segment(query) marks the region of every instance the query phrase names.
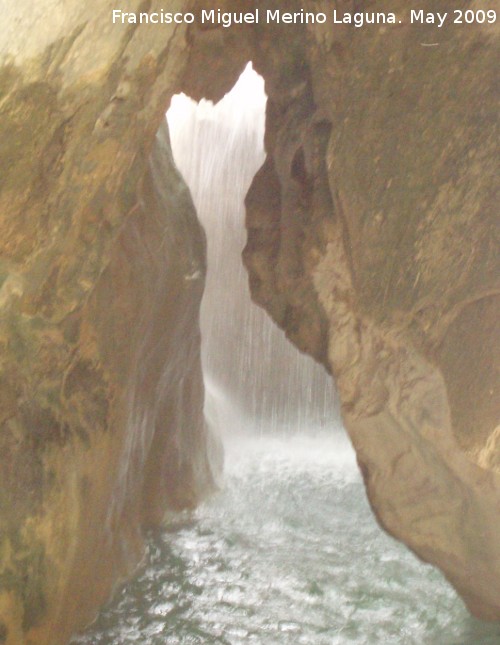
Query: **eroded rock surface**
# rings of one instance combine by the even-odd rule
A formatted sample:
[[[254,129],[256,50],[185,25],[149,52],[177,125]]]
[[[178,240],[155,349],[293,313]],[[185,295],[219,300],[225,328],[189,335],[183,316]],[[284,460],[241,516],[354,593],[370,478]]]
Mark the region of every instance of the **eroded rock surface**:
[[[254,298],[265,307],[294,343],[324,363],[336,377],[345,423],[355,447],[372,507],[381,524],[425,560],[440,567],[478,617],[500,619],[500,586],[499,367],[498,177],[494,166],[498,155],[498,87],[494,61],[498,56],[498,28],[475,26],[463,31],[450,24],[440,30],[407,25],[405,3],[375,2],[373,9],[396,11],[403,24],[365,29],[313,27],[295,40],[289,58],[285,43],[271,66],[266,51],[254,63],[268,81],[267,148],[269,156],[247,195],[248,243],[244,254]],[[286,43],[286,34],[274,30],[273,42]],[[452,11],[454,6],[446,1],[441,9]]]
[[[214,487],[212,468],[219,459],[202,417],[203,391],[199,351],[199,307],[205,276],[205,240],[188,192],[171,159],[166,124],[153,141],[181,71],[186,39],[182,29],[142,30],[130,26],[110,27],[111,3],[64,3],[42,2],[37,7],[21,2],[8,10],[8,29],[2,32],[0,184],[1,308],[0,335],[0,642],[10,645],[66,643],[72,631],[90,621],[115,584],[133,571],[143,554],[143,528],[161,521],[166,508],[191,508]]]
[[[162,132],[149,171],[146,165],[171,95],[181,87],[195,98],[216,98],[229,89],[249,58],[264,76],[269,97],[266,143],[269,156],[247,197],[249,240],[245,254],[253,294],[298,347],[311,354],[336,376],[346,425],[357,451],[374,511],[382,524],[424,558],[442,569],[477,616],[500,619],[500,517],[498,401],[498,241],[496,200],[498,31],[494,26],[442,27],[439,47],[422,47],[437,38],[433,27],[410,27],[405,20],[393,27],[269,26],[204,29],[147,25],[111,26],[111,2],[92,0],[87,3],[21,0],[6,8],[0,40],[0,346],[0,643],[56,645],[91,617],[116,581],[131,571],[141,554],[142,526],[158,521],[165,506],[191,506],[212,483],[206,455],[210,445],[201,416],[202,394],[198,356],[198,306],[202,285],[192,277],[204,269],[203,239],[184,188],[172,169]],[[377,0],[369,10],[407,12],[406,2]],[[129,10],[159,10],[161,3],[130,1]],[[304,2],[304,8],[329,11],[331,2]],[[192,3],[170,2],[169,10],[189,10]],[[234,12],[246,3],[219,3]],[[446,0],[440,10],[456,8]]]

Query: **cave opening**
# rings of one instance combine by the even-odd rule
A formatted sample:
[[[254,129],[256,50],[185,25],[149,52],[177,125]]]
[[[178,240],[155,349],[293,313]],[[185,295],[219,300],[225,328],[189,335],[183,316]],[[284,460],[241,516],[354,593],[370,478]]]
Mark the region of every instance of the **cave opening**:
[[[406,633],[416,642],[488,642],[489,630],[470,617],[440,573],[425,565],[381,530],[371,513],[352,449],[342,428],[333,383],[322,367],[297,351],[263,311],[252,303],[241,256],[245,243],[244,198],[264,158],[265,97],[264,82],[248,65],[233,90],[216,105],[204,100],[198,103],[183,95],[174,96],[168,115],[170,138],[175,162],[189,187],[199,217],[208,237],[208,272],[201,314],[202,354],[206,398],[205,413],[209,423],[223,439],[226,464],[221,490],[195,510],[171,516],[164,531],[150,539],[147,565],[103,613],[93,628],[73,643],[89,645],[112,643],[183,643],[312,645],[374,642],[399,643]],[[291,159],[290,176],[301,188],[310,186],[305,152],[300,145]]]

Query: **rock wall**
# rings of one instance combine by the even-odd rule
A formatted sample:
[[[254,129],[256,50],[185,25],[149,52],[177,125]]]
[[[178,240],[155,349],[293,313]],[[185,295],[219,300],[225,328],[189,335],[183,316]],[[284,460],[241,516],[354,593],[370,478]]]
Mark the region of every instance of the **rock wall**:
[[[339,389],[344,421],[355,447],[372,507],[382,526],[427,561],[439,566],[477,616],[500,620],[500,523],[499,430],[499,309],[498,200],[495,161],[498,157],[498,87],[494,60],[498,57],[498,27],[477,26],[461,30],[451,24],[441,29],[411,26],[404,19],[402,24],[356,29],[345,27],[305,28],[290,46],[287,27],[263,30],[262,41],[274,43],[272,62],[264,47],[253,62],[266,79],[268,101],[266,147],[269,156],[247,195],[248,242],[244,253],[254,299],[264,306],[293,342],[325,364],[334,374]],[[371,2],[369,10],[396,11],[398,19],[409,13],[404,2]],[[439,9],[452,12],[456,5],[444,1]],[[308,3],[317,9],[327,3]]]
[[[143,526],[158,525],[167,509],[191,508],[215,486],[212,470],[220,460],[215,442],[208,436],[203,419],[203,390],[198,319],[205,274],[205,241],[188,192],[173,166],[165,123],[160,131],[152,155],[150,169],[142,183],[138,202],[117,236],[107,264],[85,302],[61,322],[50,326],[42,317],[35,319],[37,335],[20,337],[15,349],[19,372],[24,361],[38,382],[28,394],[20,375],[8,382],[12,403],[2,431],[2,590],[2,627],[10,643],[35,643],[64,643],[75,627],[89,621],[117,581],[131,573],[142,555]],[[45,360],[41,365],[32,352],[37,341]],[[3,357],[6,370],[11,340]],[[55,363],[54,350],[58,349],[60,363]]]
[[[266,142],[268,160],[255,179],[248,198],[249,239],[245,253],[253,294],[296,345],[324,364],[337,378],[345,422],[357,451],[374,511],[386,529],[445,572],[477,616],[500,618],[500,520],[497,341],[499,277],[495,189],[498,33],[493,26],[443,27],[438,48],[422,46],[436,41],[436,30],[405,24],[360,30],[336,26],[236,26],[232,29],[110,24],[110,1],[20,1],[4,8],[0,45],[0,344],[0,643],[43,645],[64,643],[71,631],[88,620],[116,582],[131,571],[141,554],[141,527],[156,522],[165,507],[191,506],[212,484],[207,455],[212,446],[201,420],[202,393],[199,369],[197,311],[204,265],[203,239],[160,132],[149,171],[146,164],[171,95],[181,88],[195,98],[217,98],[230,87],[249,58],[264,76],[269,97]],[[368,9],[406,12],[405,2],[377,0]],[[159,10],[162,3],[131,0],[129,10]],[[330,2],[304,2],[305,9],[330,10]],[[243,1],[219,4],[233,12],[245,7]],[[168,10],[189,10],[193,4],[176,1]],[[445,0],[441,10],[456,8]]]
[[[91,620],[116,583],[131,574],[143,554],[143,527],[159,523],[167,508],[190,508],[214,487],[213,472],[221,457],[202,420],[203,392],[199,351],[199,308],[205,276],[205,240],[186,186],[173,166],[163,113],[184,66],[185,29],[110,28],[111,3],[98,2],[61,4],[21,2],[7,9],[1,34],[0,175],[0,308],[0,643],[54,645],[67,642],[71,633]]]

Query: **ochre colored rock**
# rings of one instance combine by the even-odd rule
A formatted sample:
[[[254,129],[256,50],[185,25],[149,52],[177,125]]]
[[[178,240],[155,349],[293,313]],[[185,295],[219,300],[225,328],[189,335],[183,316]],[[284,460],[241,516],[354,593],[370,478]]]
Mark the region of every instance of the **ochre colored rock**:
[[[450,21],[442,30],[408,25],[406,2],[375,2],[375,9],[396,11],[403,23],[362,29],[328,27],[304,29],[287,56],[287,28],[272,28],[272,39],[260,34],[264,42],[283,43],[255,57],[255,67],[269,80],[266,143],[268,159],[255,178],[247,198],[248,243],[244,255],[254,299],[265,307],[294,343],[317,358],[334,374],[342,403],[343,418],[354,445],[372,507],[382,526],[425,560],[439,567],[477,617],[500,620],[500,576],[499,367],[500,273],[498,245],[497,149],[498,91],[496,64],[499,46],[497,26],[460,29]],[[455,6],[446,1],[439,8],[452,12]]]
[[[181,56],[186,52],[185,29],[110,27],[111,3],[95,2],[85,5],[69,1],[67,16],[50,14],[52,3],[42,2],[23,13],[22,4],[9,10],[7,26],[0,39],[1,70],[0,225],[0,345],[0,642],[10,645],[56,645],[68,642],[70,634],[90,621],[118,582],[130,575],[143,555],[143,528],[160,523],[167,509],[191,508],[215,486],[213,469],[220,465],[220,451],[207,431],[203,417],[203,387],[200,364],[199,311],[205,276],[205,240],[186,186],[172,164],[164,113],[182,71]]]

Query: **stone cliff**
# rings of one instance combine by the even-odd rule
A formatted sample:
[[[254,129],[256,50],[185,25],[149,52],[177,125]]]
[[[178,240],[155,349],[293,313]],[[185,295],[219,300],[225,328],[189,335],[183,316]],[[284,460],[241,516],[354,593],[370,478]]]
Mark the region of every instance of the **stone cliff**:
[[[373,510],[382,526],[425,560],[439,566],[477,616],[500,619],[500,463],[499,336],[500,272],[498,248],[498,181],[494,164],[498,156],[498,81],[494,62],[498,55],[498,27],[478,26],[459,31],[453,23],[441,29],[412,26],[404,22],[367,30],[310,27],[290,45],[284,31],[259,37],[273,46],[256,51],[254,64],[266,79],[268,102],[266,144],[268,155],[247,196],[248,241],[244,255],[254,299],[265,307],[294,343],[317,358],[334,374],[342,403],[343,419],[355,448]],[[370,7],[406,15],[405,3],[377,2]]]
[[[199,308],[205,277],[205,240],[187,189],[173,166],[163,112],[183,65],[184,37],[168,31],[149,39],[130,29],[110,31],[106,8],[96,1],[84,10],[71,3],[74,12],[62,17],[60,3],[39,3],[36,16],[18,5],[17,31],[2,33],[1,108],[1,263],[0,380],[0,643],[64,644],[73,630],[91,620],[116,583],[132,573],[143,553],[143,528],[161,521],[166,509],[190,508],[213,487],[212,466],[218,459],[203,420],[203,389],[199,350]],[[42,29],[43,21],[51,21],[51,34]]]
[[[253,295],[299,348],[311,354],[336,376],[346,425],[355,446],[372,507],[382,525],[426,560],[441,568],[477,616],[500,619],[500,497],[498,407],[498,317],[499,281],[496,182],[498,29],[494,26],[444,27],[435,48],[436,29],[399,24],[385,27],[292,26],[266,25],[203,29],[195,25],[111,25],[111,2],[92,0],[88,3],[22,0],[6,10],[0,40],[0,344],[0,644],[64,644],[72,630],[89,620],[117,581],[130,573],[142,554],[142,527],[159,522],[165,508],[191,507],[214,484],[208,453],[217,451],[203,423],[198,318],[205,263],[204,240],[185,187],[173,168],[165,128],[157,132],[172,94],[181,89],[195,97],[220,98],[250,59],[264,76],[269,97],[266,135],[267,161],[254,180],[247,199],[248,242],[244,255]],[[404,2],[377,0],[369,9],[406,12]],[[130,10],[158,10],[160,3],[131,1]],[[176,1],[169,10],[197,10],[192,3]],[[303,6],[325,12],[330,3],[310,1]],[[227,1],[232,12],[246,5]]]

